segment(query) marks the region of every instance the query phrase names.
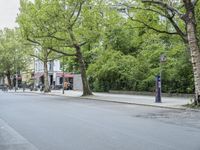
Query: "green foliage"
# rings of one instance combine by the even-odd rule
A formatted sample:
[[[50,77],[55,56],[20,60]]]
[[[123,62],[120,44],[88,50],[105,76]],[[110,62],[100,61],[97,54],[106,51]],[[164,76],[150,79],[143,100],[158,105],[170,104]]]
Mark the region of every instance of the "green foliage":
[[[172,33],[176,31],[167,18],[163,18],[155,12],[158,11],[166,15],[164,8],[154,7],[153,5],[141,4],[139,0],[133,5],[136,6],[128,9],[129,13],[129,18],[119,10],[112,7],[114,2],[98,0],[91,0],[87,1],[79,0],[44,0],[35,0],[34,3],[29,0],[21,0],[21,6],[18,21],[22,33],[25,38],[29,38],[39,43],[43,47],[52,47],[60,51],[70,53],[75,53],[74,45],[81,45],[81,49],[84,55],[85,62],[88,69],[87,72],[92,88],[96,91],[121,90],[155,91],[155,76],[159,74],[162,66],[162,78],[163,92],[194,93],[192,68],[189,59],[189,55],[180,37],[173,35],[157,34],[154,29],[147,27],[149,26],[160,31],[164,31]],[[66,57],[63,63],[68,64],[66,71],[79,73],[78,69],[77,58],[71,57]],[[174,20],[185,33],[184,23],[176,16]],[[199,6],[196,11],[198,26],[198,33],[200,31],[199,24],[200,24],[199,11]],[[163,53],[167,58],[167,62],[160,64],[160,57]],[[80,3],[83,3],[81,11],[77,18]],[[180,3],[174,3],[174,6],[178,9]],[[137,7],[142,7],[149,10],[139,9]],[[153,8],[156,11],[149,11]],[[54,52],[51,57],[55,56]],[[181,13],[184,10],[180,9]]]
[[[107,50],[101,54],[95,63],[90,65],[88,69],[88,74],[90,78],[90,81],[95,84],[93,84],[94,90],[99,91],[107,91],[111,89],[120,90],[136,90],[139,88],[138,85],[141,78],[144,78],[145,74],[145,73],[148,69],[148,64],[142,64],[141,66],[134,56],[129,55],[125,55],[120,52],[115,51],[111,50]]]
[[[185,45],[183,44],[181,40],[176,37],[172,37],[164,35],[158,35],[150,33],[152,34],[151,35],[148,40],[146,40],[143,44],[143,50],[140,52],[139,57],[146,58],[146,60],[150,66],[150,71],[147,76],[149,77],[145,80],[152,83],[153,82],[152,78],[159,74],[162,68],[162,88],[163,92],[178,93],[193,93],[194,89],[192,68],[191,64],[189,60],[189,53],[186,49]],[[167,59],[166,62],[160,63],[159,61],[161,55],[165,54],[163,55],[165,55]]]
[[[196,13],[197,29],[197,33],[198,37],[197,37],[199,41],[199,46],[200,44],[200,14],[199,16],[200,12],[200,2],[198,2],[197,5],[195,13]]]
[[[102,33],[104,21],[106,17],[101,13],[107,13],[101,9],[107,9],[105,4],[102,0],[98,1],[89,0],[91,1],[79,0],[64,0],[66,1],[58,0],[53,1],[49,0],[43,1],[44,0],[39,0],[32,2],[29,0],[21,0],[20,11],[17,21],[19,23],[21,31],[25,39],[27,39],[36,45],[43,47],[39,49],[48,49],[52,48],[58,52],[63,52],[66,54],[75,54],[76,50],[75,45],[81,45],[82,51],[90,58],[86,60],[86,64],[89,64],[91,61],[91,52],[94,47],[95,49],[95,44],[99,43],[99,39]],[[73,58],[67,58],[66,63],[68,63],[68,68],[71,73],[75,65],[75,72],[80,72],[77,70],[78,66],[77,59]],[[52,56],[55,56],[55,53],[50,52]]]
[[[61,51],[73,52],[75,43],[79,44],[86,43],[95,42],[98,38],[100,36],[101,30],[102,17],[100,13],[101,9],[101,3],[95,1],[73,0],[67,0],[63,1],[59,0],[50,1],[50,0],[45,1],[39,0],[35,1],[34,3],[29,0],[21,0],[21,4],[20,13],[17,20],[20,25],[20,27],[25,38],[30,38],[39,43],[44,47],[53,47]]]
[[[19,30],[9,29],[5,29],[1,31],[0,32],[0,70],[1,74],[5,74],[4,75],[9,73],[11,76],[17,70],[15,69],[22,71],[26,69],[28,65],[29,59],[26,54],[31,48],[30,46],[26,45],[24,45],[24,41],[23,41],[19,32],[17,31]]]
[[[194,109],[198,109],[199,111],[200,107],[200,104],[196,104],[195,102],[190,103],[192,104],[187,104],[183,106]]]
[[[135,29],[130,25],[124,24],[126,25],[113,25],[111,29],[108,29],[110,30],[106,32],[106,40],[107,40],[106,44],[110,46],[111,48],[112,49],[123,52],[125,54],[134,54],[140,47],[140,39],[139,34],[140,34],[137,29]]]
[[[167,57],[167,61],[161,64],[162,66],[162,76],[163,92],[178,93],[193,93],[194,90],[192,69],[191,65],[189,61],[189,54],[186,50],[185,46],[180,39],[176,37],[172,37],[164,35],[159,35],[151,31],[145,31],[140,38],[140,44],[136,54],[134,55],[125,54],[121,52],[114,50],[102,50],[98,52],[99,57],[98,57],[90,64],[87,72],[90,78],[90,82],[92,86],[95,91],[122,90],[149,91],[155,91],[155,76],[159,74],[161,70],[160,61],[160,57],[163,53]],[[138,33],[135,35],[132,35],[136,37]],[[134,39],[137,41],[139,39]]]
[[[175,36],[155,33],[155,29],[164,33],[168,31],[172,33],[176,31],[166,18],[161,18],[156,11],[158,11],[166,15],[166,12],[161,8],[154,8],[155,11],[151,11],[152,9],[151,5],[141,4],[138,2],[128,8],[129,20],[120,16],[119,14],[111,13],[117,18],[109,20],[108,18],[103,44],[104,45],[102,53],[98,54],[101,55],[95,59],[89,67],[88,71],[88,75],[90,75],[90,80],[93,85],[94,90],[100,91],[117,90],[126,90],[149,91],[155,91],[155,76],[159,74],[162,69],[162,74],[163,92],[180,93],[193,93],[194,91],[192,67],[189,58],[189,52],[187,52],[186,47],[179,36]],[[184,22],[175,17],[174,19],[181,29],[184,31]],[[160,56],[164,54],[168,60],[164,63],[160,63]],[[173,3],[174,7],[180,7],[179,3]],[[139,8],[145,8],[143,9],[137,9]],[[129,1],[128,5],[130,5]]]

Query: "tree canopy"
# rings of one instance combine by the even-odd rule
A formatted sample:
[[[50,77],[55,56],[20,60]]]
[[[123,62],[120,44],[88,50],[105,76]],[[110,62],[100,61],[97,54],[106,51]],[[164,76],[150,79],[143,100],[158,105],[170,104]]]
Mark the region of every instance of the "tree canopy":
[[[30,62],[29,59],[28,55],[26,55],[31,48],[29,45],[25,45],[20,33],[19,30],[15,29],[7,29],[7,28],[5,29],[0,31],[0,59],[1,63],[0,64],[0,72],[2,76],[7,76],[7,77],[9,81],[9,86],[11,86],[11,76],[17,72],[15,71],[25,71],[28,66]]]
[[[68,71],[73,72],[81,73],[85,89],[85,95],[91,94],[89,84],[94,91],[124,90],[147,91],[155,91],[155,76],[162,73],[163,92],[178,93],[197,93],[196,98],[198,98],[199,88],[198,71],[200,67],[198,64],[200,64],[197,53],[199,48],[198,41],[200,34],[200,6],[199,1],[184,0],[180,1],[141,0],[129,1],[114,0],[110,1],[104,0],[44,0],[20,0],[20,12],[17,18],[23,38],[42,50],[47,50],[50,54],[50,58],[58,58],[62,55],[66,57],[64,62],[68,64]],[[167,60],[161,63],[160,58],[161,55],[166,56]],[[195,42],[191,42],[193,38]]]

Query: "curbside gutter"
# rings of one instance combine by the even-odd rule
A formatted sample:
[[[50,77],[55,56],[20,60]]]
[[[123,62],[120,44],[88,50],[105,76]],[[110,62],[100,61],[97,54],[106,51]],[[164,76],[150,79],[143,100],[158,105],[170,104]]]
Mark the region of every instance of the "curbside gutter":
[[[196,109],[189,108],[182,106],[177,107],[169,106],[163,106],[150,104],[146,104],[131,102],[115,101],[103,99],[92,97],[94,96],[89,97],[91,96],[83,96],[79,98],[84,99],[86,99],[100,101],[113,103],[126,104],[131,105],[135,105],[149,107],[162,108],[166,109],[181,110],[189,110],[197,112],[200,112],[200,110]]]
[[[157,105],[156,106],[156,102],[154,106],[154,104],[147,104],[134,102],[120,101],[112,100],[93,95],[91,96],[76,96],[64,95],[60,93],[45,93],[34,91],[29,91],[21,92],[23,91],[19,91],[16,93],[29,93],[41,95],[57,96],[66,97],[70,97],[74,98],[76,97],[82,99],[94,100],[99,101],[114,103],[125,104],[134,105],[150,107],[161,108],[168,109],[185,110],[189,110],[193,111],[200,112],[200,110],[198,109],[189,108],[182,105],[171,106]],[[15,93],[15,92],[11,92],[11,93]]]

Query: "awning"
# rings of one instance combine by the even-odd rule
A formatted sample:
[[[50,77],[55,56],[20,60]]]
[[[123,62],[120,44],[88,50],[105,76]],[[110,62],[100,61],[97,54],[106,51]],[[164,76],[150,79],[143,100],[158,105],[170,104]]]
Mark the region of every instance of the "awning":
[[[73,74],[65,73],[64,72],[64,77],[67,78],[73,78],[75,76]],[[61,72],[57,73],[56,72],[56,77],[63,77],[63,73]]]
[[[34,78],[36,78],[34,79],[42,77],[44,74],[43,72],[38,72],[34,74]]]

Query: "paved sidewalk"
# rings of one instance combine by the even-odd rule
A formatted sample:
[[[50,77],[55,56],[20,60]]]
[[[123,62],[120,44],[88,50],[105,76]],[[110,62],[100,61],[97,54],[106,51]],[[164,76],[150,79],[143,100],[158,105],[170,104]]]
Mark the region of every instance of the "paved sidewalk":
[[[62,90],[52,90],[52,92],[50,93],[46,93],[49,95],[66,96],[73,97],[81,97],[81,98],[98,100],[111,102],[115,102],[129,104],[143,105],[147,106],[160,107],[168,108],[181,109],[187,109],[182,105],[185,105],[189,103],[191,98],[177,97],[162,97],[162,103],[155,103],[155,97],[153,96],[134,95],[117,94],[103,93],[92,93],[95,95],[89,96],[84,96],[82,97],[82,92],[80,91],[75,91],[69,90],[65,91],[65,94],[62,94]],[[34,91],[31,93],[38,93],[42,94],[42,92],[38,91]],[[26,92],[31,92],[28,90],[26,90]],[[22,92],[20,89],[18,92]],[[12,92],[14,92],[13,90]]]

